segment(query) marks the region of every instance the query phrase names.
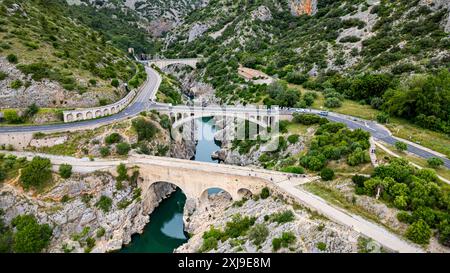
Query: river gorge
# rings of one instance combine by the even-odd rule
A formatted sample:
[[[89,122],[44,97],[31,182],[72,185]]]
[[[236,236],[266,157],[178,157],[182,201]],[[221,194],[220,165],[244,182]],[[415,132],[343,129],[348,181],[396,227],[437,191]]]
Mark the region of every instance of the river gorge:
[[[146,225],[142,234],[136,234],[132,236],[131,243],[125,246],[120,252],[125,253],[163,253],[172,252],[181,245],[187,242],[189,236],[184,232],[183,214],[186,197],[178,187],[169,197],[163,200],[150,216],[150,222]],[[196,120],[196,149],[195,157],[191,160],[206,162],[218,162],[210,157],[212,153],[220,149],[220,146],[215,142],[214,137],[216,130],[213,119],[209,118],[204,118]],[[220,192],[222,190],[213,188],[208,190],[209,195]]]

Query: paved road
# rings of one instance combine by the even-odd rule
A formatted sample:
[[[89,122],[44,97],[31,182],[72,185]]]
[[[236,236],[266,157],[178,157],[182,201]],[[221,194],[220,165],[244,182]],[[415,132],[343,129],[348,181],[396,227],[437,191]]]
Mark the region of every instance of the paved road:
[[[287,192],[308,206],[313,208],[329,218],[337,222],[352,228],[358,232],[367,236],[382,244],[384,246],[392,250],[402,253],[420,253],[425,251],[418,246],[408,242],[396,235],[390,232],[383,227],[367,220],[357,215],[352,214],[331,205],[321,198],[310,193],[298,187],[296,183],[292,181],[284,181],[276,185],[286,192]]]
[[[23,126],[0,126],[0,133],[31,132],[31,133],[38,132],[51,132],[75,130],[79,129],[99,127],[105,125],[120,121],[137,115],[141,112],[149,109],[150,99],[156,98],[156,94],[161,82],[161,77],[155,70],[149,67],[146,67],[147,76],[148,74],[147,80],[140,92],[127,108],[117,114],[102,118],[91,120],[82,121],[70,123],[51,124],[47,125]]]
[[[326,118],[332,121],[336,122],[340,122],[346,124],[349,128],[353,129],[357,129],[359,128],[369,132],[375,140],[382,141],[392,145],[393,145],[400,140],[394,137],[393,137],[389,130],[374,121],[370,121],[361,119],[346,115],[330,112]],[[420,147],[420,145],[415,145],[407,144],[409,152],[419,157],[427,159],[431,157],[437,157],[441,158],[444,162],[445,167],[450,168],[450,161],[448,158],[441,156],[434,152],[424,147]],[[281,114],[292,114],[297,111],[304,110],[308,113],[313,113],[318,114],[323,111],[312,109],[313,110],[305,109],[292,109],[281,110]]]
[[[163,104],[151,104],[149,99],[154,99],[161,82],[161,77],[153,68],[146,67],[148,79],[141,91],[130,105],[124,110],[117,114],[103,118],[77,122],[48,125],[30,126],[0,126],[0,133],[41,132],[50,132],[65,131],[97,127],[112,123],[132,117],[146,110],[156,110],[167,109],[169,105]],[[345,123],[349,128],[354,129],[360,128],[371,133],[375,140],[383,141],[394,146],[398,139],[392,136],[389,130],[375,122],[364,120],[350,116],[331,112],[329,112],[327,118],[332,121]],[[432,151],[419,145],[415,145],[407,144],[409,152],[419,157],[427,159],[431,157],[440,157],[444,162],[445,167],[450,168],[450,159],[438,155]],[[322,111],[311,109],[300,109],[290,108],[280,110],[280,114],[290,115],[299,110],[304,110],[308,113],[313,113],[318,114]],[[249,113],[247,108],[231,107],[226,107],[227,111],[244,112]],[[222,109],[219,105],[216,109]]]

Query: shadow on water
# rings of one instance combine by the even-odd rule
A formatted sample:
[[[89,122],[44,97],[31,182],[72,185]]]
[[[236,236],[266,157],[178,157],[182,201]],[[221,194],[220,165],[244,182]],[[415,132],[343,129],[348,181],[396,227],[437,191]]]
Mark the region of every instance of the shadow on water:
[[[145,228],[142,234],[133,235],[131,243],[123,248],[120,252],[125,253],[171,253],[173,250],[187,241],[187,237],[184,231],[183,218],[183,211],[186,199],[184,194],[178,187],[177,190],[173,193],[158,206],[151,215],[150,222]]]

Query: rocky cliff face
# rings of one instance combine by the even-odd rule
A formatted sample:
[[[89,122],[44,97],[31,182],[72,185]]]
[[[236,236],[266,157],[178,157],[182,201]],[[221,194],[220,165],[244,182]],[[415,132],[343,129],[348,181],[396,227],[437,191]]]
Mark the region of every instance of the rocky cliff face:
[[[0,80],[0,108],[25,108],[34,103],[40,107],[93,107],[98,106],[100,97],[109,101],[115,101],[121,98],[112,92],[112,90],[105,92],[87,92],[80,94],[73,91],[69,91],[65,89],[57,82],[46,79],[39,81],[35,81],[18,70],[14,65],[9,63],[6,58],[0,57],[0,72],[6,73],[7,77],[3,80]],[[12,88],[11,84],[18,79],[23,85],[17,88]]]
[[[317,8],[318,0],[290,0],[290,7],[292,15],[296,16],[305,15],[303,14],[311,15],[315,15],[317,12]]]
[[[88,4],[98,8],[106,8],[121,9],[140,16],[143,21],[141,23],[153,36],[158,37],[164,33],[171,30],[175,26],[182,24],[184,17],[194,10],[199,8],[204,7],[208,4],[209,0],[128,0],[124,1],[102,0],[90,0],[86,1],[74,0],[67,0],[68,3],[74,5],[79,5]]]
[[[238,214],[256,218],[255,224],[262,224],[266,226],[269,232],[263,243],[257,247],[246,234],[234,239],[228,239],[222,242],[219,240],[217,248],[210,251],[220,253],[248,252],[252,253],[257,252],[263,253],[274,252],[272,245],[272,240],[281,236],[283,232],[291,232],[297,239],[287,248],[282,248],[278,252],[327,252],[338,253],[359,251],[357,244],[359,237],[358,232],[314,214],[302,207],[289,205],[281,198],[271,198],[254,200],[250,199],[241,206],[233,206],[227,194],[221,193],[210,197],[207,201],[200,204],[194,209],[185,210],[186,230],[193,235],[187,243],[179,247],[175,252],[190,253],[198,252],[203,243],[203,233],[212,226],[223,230],[227,222],[232,221],[234,215]],[[266,219],[276,213],[288,210],[294,211],[294,219],[286,223],[279,224]],[[273,196],[278,196],[278,193],[272,193]]]
[[[4,210],[6,223],[10,222],[15,216],[23,214],[34,214],[40,223],[48,223],[53,229],[52,241],[46,252],[86,252],[86,238],[94,238],[96,242],[92,252],[106,252],[118,250],[125,244],[130,242],[132,234],[141,232],[150,219],[149,214],[158,206],[159,202],[170,194],[175,189],[170,184],[162,183],[147,190],[146,198],[141,200],[138,197],[136,187],[127,182],[123,183],[123,189],[116,189],[116,179],[110,173],[97,173],[88,175],[75,175],[69,179],[62,181],[45,193],[34,196],[21,190],[17,185],[5,184],[0,187],[0,208]],[[112,200],[111,208],[106,212],[95,206],[101,196],[106,196]]]

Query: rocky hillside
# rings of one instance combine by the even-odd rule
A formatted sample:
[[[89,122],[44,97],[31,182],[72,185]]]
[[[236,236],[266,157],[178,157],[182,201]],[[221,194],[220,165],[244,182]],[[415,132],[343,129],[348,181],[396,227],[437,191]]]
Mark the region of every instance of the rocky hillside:
[[[122,13],[128,15],[127,21],[131,22],[136,21],[144,29],[153,36],[158,37],[170,30],[174,27],[181,24],[185,15],[198,8],[205,6],[209,0],[130,0],[124,1],[102,0],[66,0],[70,5],[92,7],[98,12],[103,13],[107,11],[114,13],[116,16]]]
[[[129,82],[138,72],[138,65],[128,57],[126,53],[113,46],[104,35],[69,17],[66,13],[66,3],[59,1],[36,1],[6,0],[0,2],[0,98],[0,107],[5,108],[26,107],[34,103],[41,107],[80,107],[95,106],[106,103],[116,101],[126,94],[123,84]]]

